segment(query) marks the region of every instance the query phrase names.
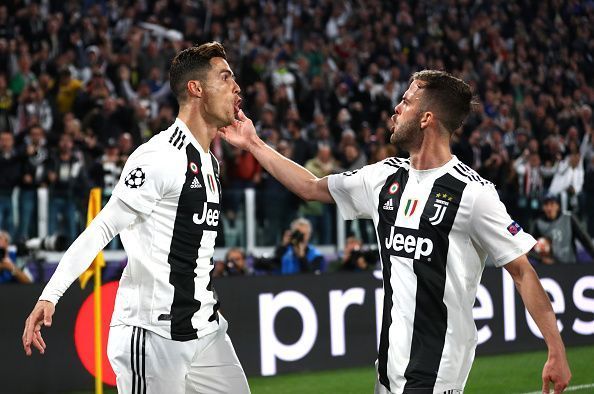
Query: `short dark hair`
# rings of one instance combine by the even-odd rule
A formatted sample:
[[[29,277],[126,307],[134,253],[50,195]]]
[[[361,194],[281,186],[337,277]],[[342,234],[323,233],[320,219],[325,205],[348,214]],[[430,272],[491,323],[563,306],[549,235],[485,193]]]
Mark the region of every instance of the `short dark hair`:
[[[435,112],[439,120],[450,133],[452,133],[461,126],[471,110],[472,93],[469,85],[462,80],[444,71],[432,70],[423,70],[413,74],[410,81],[422,81],[423,83],[419,84],[419,88],[425,90],[423,102],[425,109],[429,110],[429,106]]]
[[[193,80],[205,81],[207,73],[211,68],[210,59],[220,57],[226,60],[226,53],[223,45],[218,42],[208,42],[199,46],[195,46],[185,49],[178,53],[172,61],[169,72],[171,89],[179,103],[184,102],[187,98],[187,93],[186,88],[188,81]]]

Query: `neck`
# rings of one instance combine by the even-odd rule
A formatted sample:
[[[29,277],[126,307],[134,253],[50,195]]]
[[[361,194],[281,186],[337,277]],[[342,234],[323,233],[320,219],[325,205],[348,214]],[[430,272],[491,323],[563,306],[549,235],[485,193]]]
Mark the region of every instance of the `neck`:
[[[427,133],[419,149],[411,150],[410,154],[411,166],[417,170],[426,170],[440,167],[450,161],[452,157],[449,142],[450,137],[448,133],[442,133],[436,132],[434,133]]]
[[[217,127],[214,125],[206,121],[201,112],[197,107],[190,105],[181,106],[177,117],[185,123],[189,130],[205,152],[208,152],[211,143],[217,132]]]

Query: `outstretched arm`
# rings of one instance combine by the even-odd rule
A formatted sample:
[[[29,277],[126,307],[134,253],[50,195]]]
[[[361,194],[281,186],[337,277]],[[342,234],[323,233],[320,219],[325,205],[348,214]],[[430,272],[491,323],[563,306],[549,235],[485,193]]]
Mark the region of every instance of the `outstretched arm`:
[[[334,202],[328,188],[328,178],[318,178],[305,168],[286,158],[269,146],[257,136],[255,128],[251,120],[240,110],[238,115],[239,119],[235,121],[232,125],[219,129],[219,133],[221,137],[231,144],[245,150],[249,150],[265,169],[288,189],[306,201],[314,200],[326,203],[330,203]]]
[[[554,393],[562,393],[569,383],[571,375],[565,352],[564,345],[557,327],[555,315],[550,302],[534,270],[524,254],[504,266],[512,277],[525,305],[541,332],[548,347],[548,358],[542,371],[543,393],[549,393],[549,385],[552,381],[554,385]]]
[[[41,336],[41,326],[51,326],[55,305],[66,290],[87,268],[98,253],[116,235],[136,219],[137,213],[118,198],[113,197],[85,231],[76,240],[65,253],[52,277],[42,293],[32,312],[26,320],[22,340],[25,353],[31,355],[31,344],[43,354],[46,346]]]

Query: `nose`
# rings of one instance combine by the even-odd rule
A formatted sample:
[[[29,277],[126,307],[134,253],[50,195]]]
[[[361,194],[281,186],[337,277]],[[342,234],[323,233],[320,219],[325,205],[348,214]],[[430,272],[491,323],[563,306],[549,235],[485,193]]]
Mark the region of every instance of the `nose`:
[[[395,112],[398,116],[401,113],[402,103],[401,101],[394,109]]]
[[[234,88],[233,90],[234,94],[239,94],[241,91],[241,89],[235,80],[233,81],[234,83]]]

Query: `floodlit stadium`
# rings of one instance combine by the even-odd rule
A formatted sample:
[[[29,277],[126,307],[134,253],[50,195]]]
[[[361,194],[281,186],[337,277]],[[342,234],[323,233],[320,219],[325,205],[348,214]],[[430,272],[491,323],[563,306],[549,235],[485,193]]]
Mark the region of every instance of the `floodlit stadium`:
[[[594,392],[594,107],[594,3],[590,1],[358,1],[354,0],[86,1],[19,0],[0,3],[0,296],[4,317],[1,324],[0,393],[258,393],[491,393]]]

